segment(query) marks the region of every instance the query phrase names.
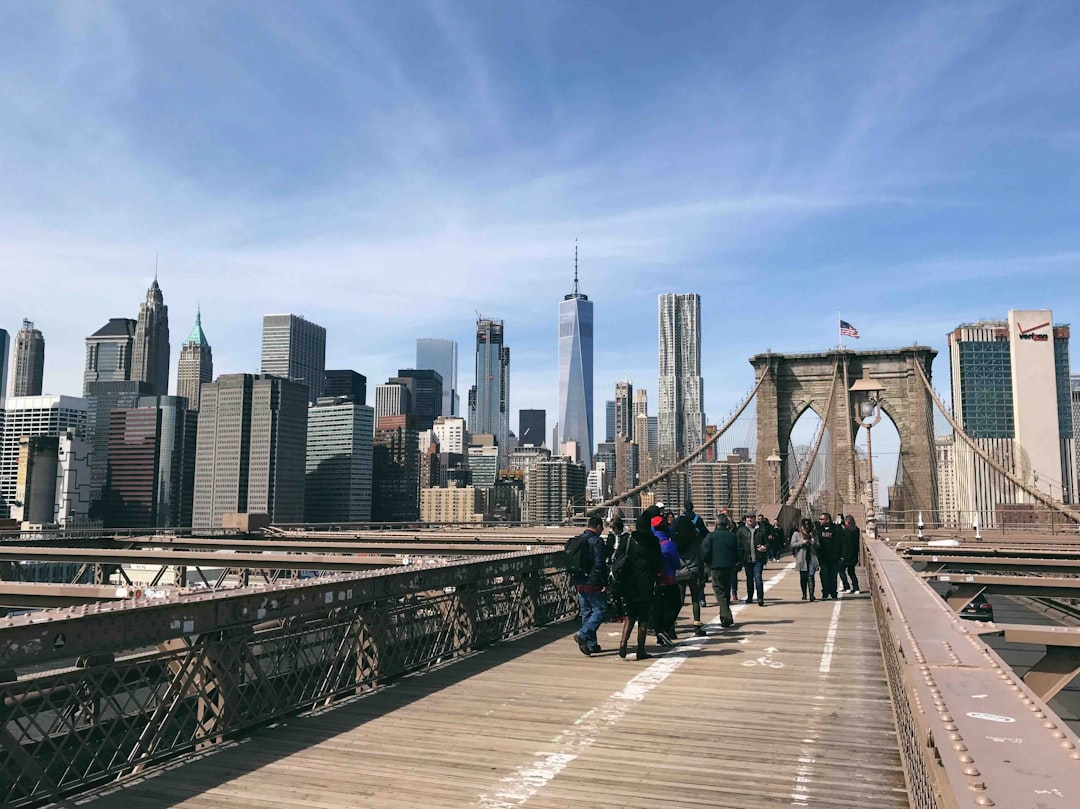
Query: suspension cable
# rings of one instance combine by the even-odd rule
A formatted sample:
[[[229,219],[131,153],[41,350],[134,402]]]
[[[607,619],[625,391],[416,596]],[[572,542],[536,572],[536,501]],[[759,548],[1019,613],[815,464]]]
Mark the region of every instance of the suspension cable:
[[[827,426],[831,417],[837,386],[836,384],[840,366],[840,356],[837,355],[830,391],[825,413],[821,423],[807,463],[794,487],[793,487],[783,505],[792,505],[800,495],[810,475],[813,465],[816,460]]]
[[[734,423],[754,398],[768,374],[767,369],[757,381],[745,399],[732,414],[724,425],[700,447],[683,458],[673,466],[641,484],[622,494],[591,507],[593,509],[607,508],[618,504],[648,489],[665,480],[685,467],[708,450]]]
[[[1022,479],[1000,464],[961,428],[939,397],[930,382],[920,362],[916,361],[915,366],[924,385],[930,394],[934,402],[956,433],[974,452],[995,470],[1042,504],[1055,510],[1075,522],[1080,523],[1080,511],[1068,507],[1029,485]]]

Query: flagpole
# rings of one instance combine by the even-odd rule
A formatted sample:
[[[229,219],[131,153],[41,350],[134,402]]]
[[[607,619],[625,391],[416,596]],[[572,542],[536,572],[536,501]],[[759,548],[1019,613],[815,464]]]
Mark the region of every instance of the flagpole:
[[[837,317],[838,332],[840,347],[841,350],[844,350],[843,335],[842,329],[840,325],[841,317],[840,313],[838,310]]]

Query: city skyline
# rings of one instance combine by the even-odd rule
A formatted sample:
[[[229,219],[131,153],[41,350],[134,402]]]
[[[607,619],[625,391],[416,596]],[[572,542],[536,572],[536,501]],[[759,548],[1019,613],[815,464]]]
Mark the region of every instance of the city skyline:
[[[568,245],[577,236],[589,255],[589,293],[596,301],[595,412],[623,376],[656,397],[653,315],[657,293],[687,288],[702,294],[704,409],[712,422],[739,400],[752,381],[746,359],[761,350],[819,350],[834,345],[836,309],[864,336],[853,348],[924,343],[946,354],[946,335],[957,322],[1008,309],[1052,306],[1064,323],[1080,310],[1080,247],[1072,225],[1079,204],[1061,168],[1075,161],[1080,88],[1045,78],[1075,71],[1080,59],[1070,44],[1076,9],[1049,2],[1030,20],[1014,5],[991,3],[974,8],[804,9],[783,15],[765,8],[698,8],[692,28],[659,9],[578,8],[552,2],[523,16],[510,9],[295,9],[272,3],[273,13],[171,10],[105,6],[78,14],[37,3],[14,8],[0,39],[12,69],[9,90],[23,102],[6,111],[0,139],[14,169],[0,193],[0,260],[5,280],[0,325],[12,335],[25,316],[48,338],[44,393],[75,394],[82,362],[81,339],[109,317],[132,316],[152,276],[156,252],[174,323],[189,325],[201,304],[220,374],[259,370],[259,318],[267,312],[300,311],[329,330],[327,367],[355,368],[377,382],[408,366],[416,338],[431,334],[470,346],[474,309],[505,319],[514,345],[514,409],[558,410],[549,310],[537,303],[561,297]],[[206,29],[223,34],[214,69],[180,70],[201,47]],[[339,30],[363,31],[380,42],[379,57],[341,45]],[[435,76],[409,57],[419,47],[445,67]],[[227,109],[214,99],[236,87],[256,87]],[[162,126],[165,120],[201,122],[198,132]],[[350,76],[350,103],[337,95],[340,75]],[[247,49],[274,68],[255,70]]]

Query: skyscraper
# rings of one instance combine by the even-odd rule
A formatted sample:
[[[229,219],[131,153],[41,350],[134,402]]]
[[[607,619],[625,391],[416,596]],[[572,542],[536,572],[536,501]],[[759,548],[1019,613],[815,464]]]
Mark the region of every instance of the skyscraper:
[[[417,430],[413,426],[412,417],[407,415],[380,417],[376,426],[373,449],[372,520],[385,522],[417,521],[419,514],[420,453]]]
[[[344,397],[351,397],[354,403],[360,405],[366,405],[366,377],[352,370],[327,370],[324,375],[323,397],[339,398]]]
[[[131,379],[148,383],[152,396],[168,396],[168,385],[170,350],[168,316],[168,308],[163,302],[163,296],[156,277],[147,291],[146,299],[140,306],[134,334]]]
[[[499,447],[500,463],[505,463],[507,443],[509,435],[509,376],[510,348],[504,344],[504,321],[480,318],[477,322],[476,334],[475,385],[470,392],[470,414],[468,427],[471,434],[491,434],[495,436]]]
[[[201,311],[197,311],[195,325],[181,347],[178,366],[177,387],[176,394],[188,399],[188,408],[196,412],[200,406],[200,391],[202,386],[213,381],[213,362],[212,349],[201,326]]]
[[[635,421],[635,430],[636,428],[636,420],[639,415],[648,415],[648,404],[647,391],[643,388],[639,388],[633,392],[633,417]]]
[[[375,427],[378,428],[378,421],[384,417],[411,414],[412,410],[411,394],[408,386],[399,382],[391,382],[376,386],[375,393]]]
[[[633,408],[634,398],[633,386],[629,380],[624,380],[616,383],[615,394],[615,437],[619,436],[632,441],[634,437],[634,419],[635,413]]]
[[[546,439],[546,411],[539,409],[521,409],[519,413],[519,437],[518,442],[519,446],[531,445],[537,447],[545,446]]]
[[[579,290],[577,259],[577,249],[575,245],[575,267],[573,291],[559,303],[559,325],[558,340],[559,356],[558,379],[558,398],[559,442],[576,441],[580,445],[581,459],[587,469],[591,469],[594,447],[593,414],[593,304]]]
[[[304,518],[304,501],[308,407],[306,385],[271,375],[228,374],[202,387],[197,441],[193,517],[193,526],[200,528],[221,528],[223,514],[230,513],[266,513],[273,522],[301,522]]]
[[[700,298],[698,294],[681,294],[667,293],[659,295],[659,366],[658,461],[661,469],[666,469],[690,452],[700,447],[703,441],[704,417],[702,405]]]
[[[430,430],[436,418],[444,414],[440,411],[444,402],[442,377],[436,370],[400,369],[397,376],[389,379],[387,384],[400,384],[408,388],[412,408],[408,411],[414,418],[415,426],[418,431]]]
[[[961,325],[949,335],[953,411],[962,429],[1003,466],[1057,500],[1071,503],[1076,491],[1075,442],[1073,434],[1069,360],[1069,326],[1054,326],[1051,310],[1010,310],[1008,321],[983,321]],[[1002,506],[1032,503],[1031,498],[977,457],[963,440],[954,442],[957,507],[963,523],[971,525],[977,515],[980,527],[998,526],[1003,518]]]
[[[12,396],[41,396],[43,388],[43,373],[45,357],[45,342],[41,331],[36,329],[33,322],[24,319],[20,330],[16,335],[12,368]]]
[[[324,381],[326,334],[325,328],[307,320],[301,316],[289,314],[264,315],[262,338],[262,373],[282,377],[305,385],[308,389],[308,402],[314,404],[321,394]]]
[[[127,318],[111,318],[104,326],[86,338],[86,362],[85,366],[83,396],[87,395],[89,384],[93,382],[114,382],[131,380],[133,342],[137,321]]]
[[[351,396],[337,397],[322,397],[308,412],[305,497],[305,521],[318,523],[335,522],[365,522],[371,519],[372,495],[374,410]]]
[[[421,338],[416,341],[416,369],[432,369],[441,375],[443,387],[441,416],[460,415],[460,404],[458,392],[458,347],[456,341],[445,339]]]
[[[614,442],[616,433],[616,404],[615,400],[605,400],[605,442]]]
[[[0,402],[9,395],[7,380],[8,372],[8,360],[10,344],[10,338],[8,333],[5,329],[0,329]]]
[[[561,523],[565,519],[570,503],[579,510],[584,503],[587,477],[585,467],[563,456],[535,461],[530,468],[527,479],[525,521],[535,524]]]
[[[25,436],[59,436],[68,432],[81,433],[86,426],[87,404],[84,399],[64,396],[37,396],[33,397],[11,397],[5,400],[0,433],[0,518],[8,517],[16,498],[20,444],[20,440]]]

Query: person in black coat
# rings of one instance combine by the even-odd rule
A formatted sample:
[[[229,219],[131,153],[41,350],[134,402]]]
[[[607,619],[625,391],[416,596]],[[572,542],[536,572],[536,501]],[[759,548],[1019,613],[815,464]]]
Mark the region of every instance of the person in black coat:
[[[619,650],[620,657],[626,658],[628,644],[632,630],[637,624],[637,659],[642,660],[651,657],[645,650],[649,621],[651,616],[657,579],[662,569],[662,556],[659,541],[652,531],[651,524],[652,517],[661,516],[661,510],[655,506],[645,510],[637,519],[634,531],[630,534],[625,561],[619,571],[619,588],[626,616],[624,622]]]
[[[819,543],[818,554],[820,569],[820,576],[823,600],[838,597],[837,586],[837,578],[841,554],[841,537],[837,525],[833,523],[830,513],[824,512],[820,515],[816,529],[816,535]]]
[[[740,562],[741,556],[737,537],[732,531],[732,525],[726,516],[721,516],[717,521],[715,530],[706,536],[701,549],[702,560],[710,571],[713,590],[719,606],[719,616],[723,627],[733,627],[733,617],[730,607],[730,591],[731,581]]]
[[[856,594],[860,593],[860,586],[855,567],[859,564],[860,544],[860,531],[852,515],[847,515],[844,519],[841,541],[841,556],[838,569],[840,578],[843,585],[843,592]]]

